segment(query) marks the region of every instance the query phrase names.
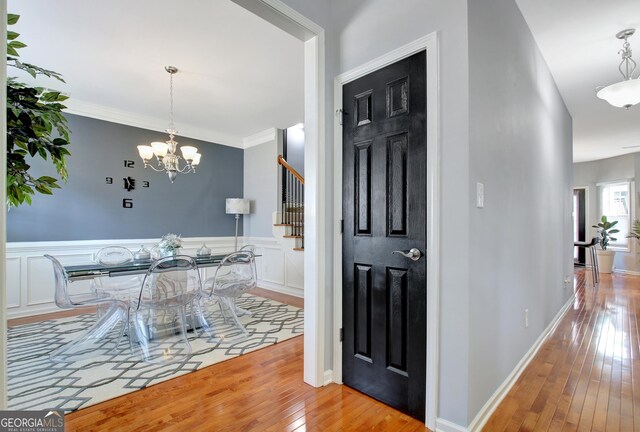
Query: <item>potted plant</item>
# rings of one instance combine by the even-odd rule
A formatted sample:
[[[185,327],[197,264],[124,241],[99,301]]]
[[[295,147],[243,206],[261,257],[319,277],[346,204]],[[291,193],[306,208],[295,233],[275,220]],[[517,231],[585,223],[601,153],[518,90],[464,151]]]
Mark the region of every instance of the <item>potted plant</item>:
[[[618,240],[611,235],[619,232],[618,228],[613,228],[617,225],[618,221],[608,222],[606,215],[602,215],[600,222],[596,225],[591,226],[598,229],[598,242],[600,245],[601,249],[597,250],[598,266],[601,273],[612,273],[615,251],[608,249],[609,242]]]

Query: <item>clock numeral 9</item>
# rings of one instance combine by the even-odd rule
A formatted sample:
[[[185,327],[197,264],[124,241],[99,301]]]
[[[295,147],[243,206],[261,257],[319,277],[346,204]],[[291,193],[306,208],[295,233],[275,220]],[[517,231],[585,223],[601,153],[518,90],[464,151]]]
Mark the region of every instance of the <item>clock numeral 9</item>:
[[[113,178],[111,177],[106,177],[106,184],[113,184]]]
[[[133,200],[131,199],[126,198],[124,199],[123,200],[123,208],[125,208],[129,209],[133,207]]]
[[[124,160],[124,167],[130,168],[134,168],[134,166],[135,162],[132,160]]]

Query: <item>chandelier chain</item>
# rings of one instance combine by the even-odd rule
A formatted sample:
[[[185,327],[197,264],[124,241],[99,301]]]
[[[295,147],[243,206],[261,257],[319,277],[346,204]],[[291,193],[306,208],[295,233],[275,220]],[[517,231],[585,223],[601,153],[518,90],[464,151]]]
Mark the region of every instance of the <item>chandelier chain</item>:
[[[170,121],[169,128],[174,131],[174,127],[173,106],[173,73],[170,72]]]

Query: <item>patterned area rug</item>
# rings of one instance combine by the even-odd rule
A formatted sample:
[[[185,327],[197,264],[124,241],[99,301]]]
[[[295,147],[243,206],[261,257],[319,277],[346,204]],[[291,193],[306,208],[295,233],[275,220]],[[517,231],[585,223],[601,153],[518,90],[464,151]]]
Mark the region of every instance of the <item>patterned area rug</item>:
[[[251,335],[241,342],[215,343],[188,333],[193,355],[185,362],[166,365],[157,365],[141,362],[130,354],[127,343],[121,344],[121,349],[115,352],[97,352],[94,358],[68,363],[54,363],[49,358],[49,353],[66,342],[75,338],[94,322],[95,315],[89,314],[13,327],[8,330],[8,378],[9,408],[13,410],[29,409],[34,410],[50,409],[77,410],[196,370],[288,339],[303,333],[303,310],[298,308],[255,296],[246,295],[237,301],[238,306],[250,311],[252,315],[239,318]]]

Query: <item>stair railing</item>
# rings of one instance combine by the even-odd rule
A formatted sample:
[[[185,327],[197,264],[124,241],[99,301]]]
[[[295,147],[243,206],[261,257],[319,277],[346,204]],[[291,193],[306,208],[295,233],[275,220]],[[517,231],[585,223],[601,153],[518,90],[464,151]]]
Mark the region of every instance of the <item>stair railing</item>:
[[[303,239],[304,225],[304,178],[279,154],[276,162],[281,166],[282,182],[282,201],[281,205],[282,213],[282,224],[286,224],[291,226],[291,235],[301,238],[302,247],[304,247]]]

